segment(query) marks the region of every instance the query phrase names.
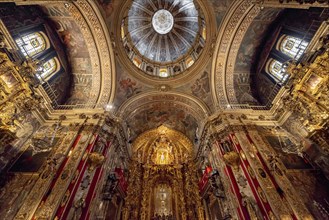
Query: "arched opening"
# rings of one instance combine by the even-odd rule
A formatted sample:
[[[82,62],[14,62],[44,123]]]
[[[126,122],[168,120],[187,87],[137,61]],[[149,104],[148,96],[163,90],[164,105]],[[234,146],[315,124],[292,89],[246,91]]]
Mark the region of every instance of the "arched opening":
[[[267,62],[265,71],[277,82],[285,82],[285,81],[288,77],[288,76],[285,71],[284,64],[279,61],[272,58],[270,58]]]
[[[15,39],[16,42],[20,49],[20,50],[25,57],[29,58],[37,55],[44,51],[50,47],[49,41],[46,35],[41,31],[37,32],[36,32],[24,35],[20,37]]]
[[[49,59],[41,65],[38,69],[39,74],[37,76],[40,81],[47,81],[55,74],[59,71],[60,67],[60,65],[57,57],[54,57]]]
[[[277,44],[277,45],[276,49],[281,52],[294,59],[297,60],[301,57],[305,50],[308,45],[308,42],[304,41],[301,39],[293,36],[287,35],[282,35]]]

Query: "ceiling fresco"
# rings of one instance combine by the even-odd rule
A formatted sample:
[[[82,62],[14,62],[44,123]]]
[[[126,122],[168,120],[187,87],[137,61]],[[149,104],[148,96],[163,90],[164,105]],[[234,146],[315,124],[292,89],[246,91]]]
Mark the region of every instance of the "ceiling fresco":
[[[207,0],[210,2],[215,13],[216,19],[217,27],[219,27],[225,15],[225,14],[229,7],[233,2],[233,0]]]
[[[139,81],[134,77],[130,74],[128,72],[120,63],[118,60],[116,63],[116,71],[117,75],[116,82],[117,85],[116,90],[116,94],[115,99],[113,105],[117,108],[119,108],[122,104],[122,103],[130,98],[134,97],[133,96],[146,91],[151,90],[151,87]]]
[[[262,45],[268,34],[271,33],[271,25],[277,18],[280,15],[281,9],[266,8],[261,11],[253,21],[246,32],[239,48],[234,68],[234,84],[236,96],[239,104],[248,104],[255,105],[260,104],[256,98],[255,91],[251,90],[256,88],[252,86],[252,80],[253,70],[258,61],[257,56],[259,53]]]
[[[73,82],[72,91],[69,100],[65,103],[80,108],[86,106],[95,106],[103,108],[109,101],[112,102],[114,95],[115,84],[113,82],[115,78],[115,63],[113,57],[112,45],[110,43],[108,30],[102,20],[101,16],[94,1],[78,1],[73,4],[68,3],[66,4],[49,4],[42,6],[44,11],[52,22],[53,27],[61,38],[62,43],[66,46],[66,52],[71,68]],[[95,15],[96,17],[101,19],[95,19]]]
[[[228,59],[232,62],[228,67],[231,70],[224,72],[219,71],[214,65],[209,58],[206,66],[195,75],[177,86],[173,86],[166,82],[162,84],[145,81],[138,77],[136,73],[129,68],[126,60],[116,59],[116,94],[114,103],[116,114],[120,111],[125,112],[123,118],[129,118],[128,123],[132,132],[133,136],[140,134],[146,130],[165,124],[169,127],[188,133],[189,138],[193,139],[195,130],[195,120],[193,121],[189,110],[182,108],[183,111],[174,108],[176,101],[164,102],[159,102],[159,100],[148,100],[147,104],[141,102],[134,107],[127,104],[150,92],[159,94],[159,96],[164,95],[168,92],[174,93],[176,92],[194,97],[201,105],[205,105],[208,110],[212,112],[217,111],[217,106],[222,104],[214,102],[213,96],[215,92],[218,97],[222,98],[226,97],[218,90],[212,90],[212,79],[215,80],[215,87],[223,89],[224,86],[216,81],[224,82],[229,95],[234,96],[234,100],[229,98],[233,103],[238,104],[261,105],[262,101],[259,98],[257,88],[253,86],[254,82],[253,77],[257,64],[258,55],[262,50],[265,42],[280,16],[282,9],[276,8],[264,8],[261,10],[255,7],[250,11],[250,17],[244,17],[239,11],[251,6],[250,2],[234,2],[230,0],[220,1],[208,0],[207,4],[213,11],[216,22],[212,24],[217,29],[217,35],[222,37],[223,42],[228,42],[227,39],[231,39],[234,45],[229,49],[235,50],[229,53]],[[113,22],[120,12],[132,16],[133,20],[127,20],[127,25],[129,30],[129,21],[131,26],[130,31],[135,33],[137,26],[145,27],[142,36],[132,36],[133,42],[137,43],[152,30],[156,32],[152,26],[152,18],[146,19],[139,15],[149,16],[157,6],[150,3],[150,1],[145,1],[146,6],[141,7],[138,2],[133,4],[137,10],[129,11],[130,7],[124,9],[120,9],[126,2],[114,0],[98,0],[97,3],[110,31],[112,37],[119,36],[120,28],[121,24]],[[227,10],[235,7],[234,17],[227,18],[229,22],[233,22],[237,27],[239,32],[233,32],[228,28],[225,33],[221,32],[223,28],[221,25],[225,16],[232,16],[226,14]],[[167,61],[157,57],[154,61],[162,63]],[[225,51],[224,47],[229,45],[222,43],[220,51]],[[216,68],[216,72],[212,74],[213,68]],[[148,47],[147,43],[143,46],[144,49]],[[146,42],[152,42],[150,37]],[[132,115],[132,109],[137,111]],[[123,54],[117,53],[120,58]],[[268,86],[271,86],[271,82],[268,82]],[[149,25],[145,24],[146,21],[150,23]],[[150,123],[143,123],[144,120]],[[119,47],[115,44],[115,48]],[[161,89],[162,85],[165,89]],[[239,29],[240,26],[244,28]]]
[[[97,2],[101,8],[102,9],[101,11],[106,18],[110,18],[114,11],[115,7],[119,2],[118,0],[97,0]]]
[[[209,62],[209,63],[205,69],[193,79],[191,81],[184,85],[180,87],[176,88],[176,90],[185,93],[192,95],[200,99],[203,103],[207,105],[208,108],[212,111],[214,111],[214,105],[211,94],[210,84],[210,80],[211,62]]]
[[[195,131],[198,126],[197,120],[190,114],[186,112],[186,110],[181,108],[178,104],[171,102],[160,102],[156,103],[153,103],[146,106],[135,115],[132,117],[127,119],[127,123],[131,130],[132,131],[131,136],[136,137],[143,132],[162,125],[179,131],[183,133],[192,141],[195,137]]]
[[[87,102],[87,101],[91,94],[92,82],[92,71],[91,60],[88,48],[83,35],[78,25],[75,20],[70,14],[64,6],[51,6],[43,7],[44,11],[53,22],[55,29],[58,33],[66,47],[66,51],[69,62],[71,67],[71,71],[73,75],[74,86],[71,93],[69,100],[66,102],[69,104],[79,104]]]
[[[181,132],[185,134],[191,141],[195,139],[196,132],[201,125],[202,127],[202,121],[209,113],[209,109],[192,96],[188,96],[182,93],[178,93],[166,92],[162,93],[156,92],[144,92],[146,93],[137,94],[135,98],[127,100],[120,108],[117,114],[120,118],[124,118],[130,130],[130,139],[133,139],[142,133],[150,129],[163,125]]]

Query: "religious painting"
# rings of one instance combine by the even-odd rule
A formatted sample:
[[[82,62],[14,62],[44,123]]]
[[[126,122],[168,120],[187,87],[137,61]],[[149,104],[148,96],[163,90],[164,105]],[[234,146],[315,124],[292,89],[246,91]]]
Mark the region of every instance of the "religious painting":
[[[225,14],[229,7],[232,2],[233,4],[233,1],[231,0],[209,0],[216,16],[216,19],[217,27],[219,27],[223,19]]]
[[[201,77],[197,79],[191,87],[192,94],[198,97],[203,100],[204,100],[208,97],[209,97],[210,88],[209,83],[209,77],[207,72],[205,70]]]
[[[120,79],[119,83],[120,89],[124,94],[124,95],[126,98],[127,99],[131,97],[136,94],[137,94],[141,92],[141,87],[138,86],[136,81],[132,80],[131,78],[127,77],[128,78],[124,78]]]
[[[267,9],[262,10],[253,21],[247,31],[243,39],[239,49],[235,65],[235,72],[246,71],[250,71],[252,66],[256,61],[255,59],[259,48],[266,37],[274,20],[276,19],[281,11],[281,9],[265,8]]]
[[[49,6],[45,7],[41,6],[45,13],[49,15],[47,16],[54,17],[69,17],[71,16],[69,12],[67,11],[65,7],[58,5],[51,5],[53,6]]]
[[[98,3],[104,11],[105,12],[105,16],[108,17],[113,13],[114,9],[113,5],[114,1],[115,0],[97,0]]]
[[[177,88],[179,91],[193,95],[200,99],[209,109],[213,110],[214,108],[213,100],[212,98],[210,86],[210,75],[212,63],[210,62],[209,62],[206,67],[202,70],[198,77],[193,80],[192,81]]]
[[[13,86],[17,84],[17,81],[13,74],[13,73],[10,72],[12,71],[8,71],[4,72],[4,74],[0,75],[0,78],[4,83],[7,87],[7,88],[11,89]]]
[[[51,20],[54,27],[58,33],[61,38],[62,42],[66,47],[66,49],[69,54],[68,58],[73,57],[89,57],[88,47],[87,46],[82,33],[79,26],[64,6],[48,6],[43,8],[44,12],[46,13]]]
[[[59,139],[58,137],[50,138],[52,137],[46,137],[42,139],[40,138],[32,138],[31,142],[26,150],[20,156],[9,170],[9,172],[22,172],[24,173],[37,172],[44,163],[51,152],[53,147],[55,146]]]
[[[81,28],[75,20],[64,6],[47,6],[42,8],[51,20],[53,25],[61,39],[62,43],[64,44],[69,64],[71,71],[70,71],[73,76],[74,83],[74,87],[72,87],[71,91],[68,90],[62,93],[65,96],[61,99],[64,100],[66,95],[70,97],[66,103],[74,105],[75,104],[85,103],[91,97],[92,79],[92,74],[93,74],[90,56],[87,43],[83,34]],[[57,85],[59,86],[63,79],[57,79],[57,82],[52,82],[55,84],[52,88],[56,87],[60,91]],[[64,89],[67,87],[63,87]]]
[[[307,80],[305,84],[307,86],[312,90],[315,90],[321,82],[323,79],[323,78],[319,76],[314,73],[313,72]]]
[[[81,57],[88,58],[89,56],[89,51],[82,33],[79,27],[73,19],[69,18],[57,18],[56,23],[56,28],[63,42],[67,49],[67,51],[70,55],[72,57]]]
[[[268,142],[277,153],[279,157],[287,169],[312,169],[312,166],[308,163],[301,157],[298,156],[296,151],[296,147],[295,145],[288,137],[284,136],[275,136],[271,135],[273,136],[265,136],[265,137]]]
[[[117,60],[116,65],[116,69],[117,77],[116,82],[117,86],[116,87],[116,94],[115,100],[114,102],[115,106],[119,106],[125,101],[135,95],[138,94],[147,89],[147,87],[139,81],[132,77],[131,76],[125,68],[126,67],[122,66]]]
[[[197,121],[192,115],[188,113],[183,109],[180,108],[173,103],[155,103],[148,108],[140,112],[133,117],[127,120],[130,128],[136,128],[132,130],[133,134],[137,136],[147,130],[164,125],[168,127],[179,131],[183,133],[193,141],[195,137],[195,130],[198,126]]]

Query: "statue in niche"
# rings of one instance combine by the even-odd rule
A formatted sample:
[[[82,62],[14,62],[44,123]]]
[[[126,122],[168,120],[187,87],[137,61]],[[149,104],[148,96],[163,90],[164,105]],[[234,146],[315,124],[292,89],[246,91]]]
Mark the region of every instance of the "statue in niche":
[[[219,172],[216,170],[215,170],[211,172],[209,178],[211,186],[212,186],[214,195],[218,198],[225,198],[225,194],[223,185],[220,179]]]
[[[46,167],[45,168],[42,174],[41,173],[41,178],[44,179],[48,178],[50,175],[54,174],[56,167],[57,164],[56,160],[48,158],[47,161]]]
[[[156,141],[153,147],[153,162],[156,164],[162,165],[171,164],[173,163],[172,146],[171,144],[165,135],[161,135],[158,141]]]
[[[21,114],[19,114],[19,110],[18,109],[13,102],[7,102],[5,106],[2,109],[1,107],[0,116],[0,128],[15,133],[18,129],[22,127],[21,121],[22,122],[25,118],[25,116]]]
[[[172,190],[170,186],[166,184],[160,184],[155,188],[154,195],[154,203],[155,207],[153,220],[154,219],[160,220],[164,219],[168,219],[172,216],[173,212],[172,207]]]
[[[283,172],[281,168],[280,164],[278,160],[279,158],[276,156],[271,155],[267,155],[267,158],[269,162],[270,166],[272,170],[273,171],[280,176],[283,176]]]
[[[255,220],[261,220],[263,219],[259,209],[257,205],[250,197],[246,195],[242,192],[241,191],[242,199],[242,205],[247,209],[250,219]]]
[[[82,213],[82,211],[85,206],[85,199],[83,197],[83,196],[81,197],[75,201],[74,202],[74,210],[73,219],[75,220],[79,219]]]

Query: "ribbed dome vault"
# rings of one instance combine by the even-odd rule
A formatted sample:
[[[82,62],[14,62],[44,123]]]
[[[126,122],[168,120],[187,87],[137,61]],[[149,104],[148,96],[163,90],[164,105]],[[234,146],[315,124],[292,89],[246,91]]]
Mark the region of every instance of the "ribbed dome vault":
[[[150,75],[154,76],[167,77],[175,75],[190,67],[198,58],[204,46],[205,40],[205,23],[201,13],[198,8],[194,0],[133,0],[127,15],[122,23],[121,33],[126,52],[135,65]]]

